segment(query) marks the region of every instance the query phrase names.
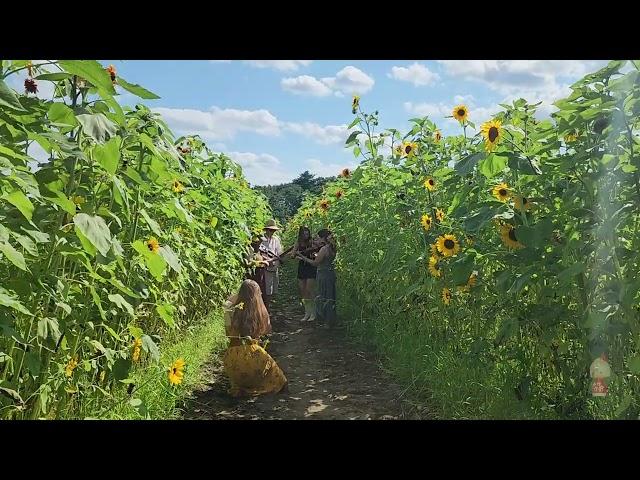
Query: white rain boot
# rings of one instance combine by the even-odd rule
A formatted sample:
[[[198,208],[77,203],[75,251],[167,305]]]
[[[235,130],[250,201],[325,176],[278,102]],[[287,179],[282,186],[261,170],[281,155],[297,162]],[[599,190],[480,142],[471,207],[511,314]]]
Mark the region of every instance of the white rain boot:
[[[305,315],[301,321],[304,322],[306,322],[309,318],[311,313],[310,310],[309,304],[309,300],[305,299],[302,299],[303,305],[304,303]]]
[[[309,315],[308,321],[314,321],[316,320],[315,309],[315,299],[311,299],[307,300],[309,307],[310,317]]]

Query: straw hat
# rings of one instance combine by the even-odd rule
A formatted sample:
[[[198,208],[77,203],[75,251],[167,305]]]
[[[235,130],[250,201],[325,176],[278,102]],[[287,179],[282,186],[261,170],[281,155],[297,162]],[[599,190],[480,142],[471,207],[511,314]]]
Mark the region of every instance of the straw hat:
[[[280,229],[277,225],[275,220],[274,219],[270,219],[264,228],[266,231],[266,229],[273,230],[278,230]]]

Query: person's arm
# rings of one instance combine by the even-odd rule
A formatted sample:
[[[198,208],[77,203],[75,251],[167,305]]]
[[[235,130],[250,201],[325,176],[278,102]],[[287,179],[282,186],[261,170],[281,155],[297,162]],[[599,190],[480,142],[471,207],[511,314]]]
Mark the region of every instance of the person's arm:
[[[320,264],[327,254],[327,247],[323,246],[313,260],[308,258],[301,255],[297,256],[299,258],[305,262],[315,267],[316,267]]]

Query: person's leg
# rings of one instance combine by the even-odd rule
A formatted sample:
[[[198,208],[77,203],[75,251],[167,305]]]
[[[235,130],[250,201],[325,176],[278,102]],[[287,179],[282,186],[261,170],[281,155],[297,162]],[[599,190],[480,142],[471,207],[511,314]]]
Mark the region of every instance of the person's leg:
[[[314,300],[315,292],[315,279],[312,278],[307,280],[306,298],[308,299],[309,309],[310,314],[308,320],[313,322],[316,318],[315,305],[315,298]]]
[[[309,317],[309,306],[308,301],[306,297],[306,280],[302,278],[298,278],[298,283],[301,300],[304,306],[305,314],[301,321],[307,321]]]

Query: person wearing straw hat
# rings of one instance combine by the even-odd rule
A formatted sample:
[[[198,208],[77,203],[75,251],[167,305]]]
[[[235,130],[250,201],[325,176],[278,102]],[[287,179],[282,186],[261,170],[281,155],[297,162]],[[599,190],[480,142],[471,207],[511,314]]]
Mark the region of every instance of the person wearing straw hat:
[[[269,311],[270,305],[271,297],[278,292],[279,273],[278,268],[280,264],[280,256],[284,253],[280,239],[275,233],[279,228],[274,219],[270,219],[264,228],[264,237],[261,246],[261,250],[267,254],[265,260],[268,262],[265,273],[265,305]]]

